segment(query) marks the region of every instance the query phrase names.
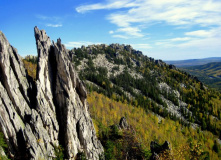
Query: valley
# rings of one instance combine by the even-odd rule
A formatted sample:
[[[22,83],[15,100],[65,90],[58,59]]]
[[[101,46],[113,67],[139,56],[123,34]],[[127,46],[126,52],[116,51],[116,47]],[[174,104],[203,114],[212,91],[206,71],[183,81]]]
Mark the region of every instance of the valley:
[[[182,68],[182,69],[190,74],[195,76],[199,78],[199,80],[206,84],[207,85],[212,88],[217,88],[215,89],[221,90],[221,62],[212,62],[210,63],[209,63],[202,65],[195,66]]]
[[[167,64],[172,64],[178,67],[179,67],[183,68],[196,66],[203,65],[214,62],[221,62],[221,57],[209,57],[211,58],[195,59],[181,60],[165,61]]]

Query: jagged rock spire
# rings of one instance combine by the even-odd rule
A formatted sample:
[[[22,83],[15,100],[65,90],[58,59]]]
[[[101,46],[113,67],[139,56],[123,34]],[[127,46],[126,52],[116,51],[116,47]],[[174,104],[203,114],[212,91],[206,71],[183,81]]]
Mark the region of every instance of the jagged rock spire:
[[[0,125],[9,145],[11,158],[18,159],[51,159],[55,156],[54,151],[54,147],[61,145],[65,148],[65,158],[74,160],[79,152],[85,152],[87,159],[99,159],[99,156],[103,154],[103,148],[96,136],[93,124],[87,109],[86,97],[87,93],[81,81],[75,71],[73,65],[69,60],[66,48],[62,44],[59,38],[57,43],[51,42],[45,31],[34,28],[38,54],[37,79],[35,83],[27,74],[22,61],[15,48],[10,45],[2,32],[0,32],[0,107]]]
[[[78,152],[85,151],[87,158],[98,159],[100,154],[104,151],[99,141],[97,140],[95,132],[92,121],[87,110],[87,106],[85,101],[87,93],[82,83],[78,77],[74,69],[73,65],[69,59],[67,51],[65,47],[61,43],[60,39],[57,40],[57,43],[50,44],[49,39],[44,31],[40,31],[36,26],[35,28],[35,34],[37,47],[38,51],[39,59],[38,65],[42,67],[36,72],[40,75],[45,75],[45,72],[48,72],[49,77],[41,76],[38,77],[39,81],[41,80],[47,84],[51,85],[43,86],[47,91],[50,90],[52,91],[52,99],[57,111],[57,117],[59,125],[59,140],[65,147],[67,154],[68,158],[74,158]],[[47,64],[44,63],[44,59],[48,59]],[[47,58],[42,59],[45,55]]]

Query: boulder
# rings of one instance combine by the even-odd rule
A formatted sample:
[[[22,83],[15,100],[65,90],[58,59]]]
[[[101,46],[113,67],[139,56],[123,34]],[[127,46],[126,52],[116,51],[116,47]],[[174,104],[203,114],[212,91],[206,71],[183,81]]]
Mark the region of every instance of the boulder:
[[[169,153],[171,149],[170,147],[170,143],[167,141],[165,141],[163,145],[160,145],[156,142],[155,141],[151,141],[150,147],[152,155],[150,159],[153,160],[159,160],[160,158],[159,154],[166,152],[164,151],[169,151]]]
[[[120,129],[124,129],[122,130],[129,129],[130,128],[129,123],[128,125],[127,121],[125,117],[122,117],[120,120],[119,125]]]

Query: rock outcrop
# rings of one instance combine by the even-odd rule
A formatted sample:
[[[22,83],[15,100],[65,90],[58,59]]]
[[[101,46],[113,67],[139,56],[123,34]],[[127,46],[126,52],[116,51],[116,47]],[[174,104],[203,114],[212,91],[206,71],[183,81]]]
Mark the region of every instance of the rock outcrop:
[[[125,129],[123,130],[128,129],[130,128],[130,127],[125,117],[122,117],[120,120],[119,124],[119,128],[121,129]]]
[[[61,145],[65,151],[65,158],[70,159],[75,159],[78,153],[84,152],[88,159],[99,159],[103,154],[103,148],[96,136],[94,127],[88,111],[88,106],[86,100],[87,94],[83,84],[78,77],[70,60],[66,49],[59,38],[56,42],[51,42],[45,31],[35,27],[35,36],[38,54],[38,59],[36,83],[28,76],[23,64],[22,60],[15,49],[9,43],[2,32],[0,32],[0,107],[0,126],[6,138],[9,148],[11,158],[16,159],[51,159],[56,156],[54,151],[55,147]]]
[[[170,153],[171,148],[170,147],[170,143],[167,141],[165,141],[163,145],[159,145],[157,142],[153,141],[151,141],[150,147],[152,155],[150,158],[152,160],[160,160],[160,158],[159,154],[166,154]]]

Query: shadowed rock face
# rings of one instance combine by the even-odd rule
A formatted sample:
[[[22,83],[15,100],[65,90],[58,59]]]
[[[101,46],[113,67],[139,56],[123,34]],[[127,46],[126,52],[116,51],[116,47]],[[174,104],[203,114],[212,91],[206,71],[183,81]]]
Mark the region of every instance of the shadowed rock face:
[[[153,141],[151,141],[150,147],[152,155],[150,158],[152,160],[160,160],[159,154],[161,153],[164,154],[162,153],[167,152],[167,154],[170,154],[171,149],[170,144],[168,141],[165,141],[163,145],[159,145],[157,142]]]
[[[0,125],[9,145],[10,155],[16,159],[52,159],[54,156],[54,147],[60,145],[64,146],[65,152],[66,159],[74,159],[79,152],[85,152],[87,159],[99,159],[99,156],[103,154],[103,148],[96,136],[94,126],[87,110],[86,91],[78,76],[74,70],[74,66],[70,61],[66,50],[60,39],[57,40],[57,43],[51,42],[45,31],[35,27],[35,36],[38,54],[37,79],[34,83],[26,72],[24,66],[20,57],[17,53],[16,49],[11,46],[1,31],[0,34],[0,107]]]
[[[119,126],[121,129],[129,129],[130,127],[128,123],[127,122],[126,118],[124,117],[123,117],[120,119]]]

